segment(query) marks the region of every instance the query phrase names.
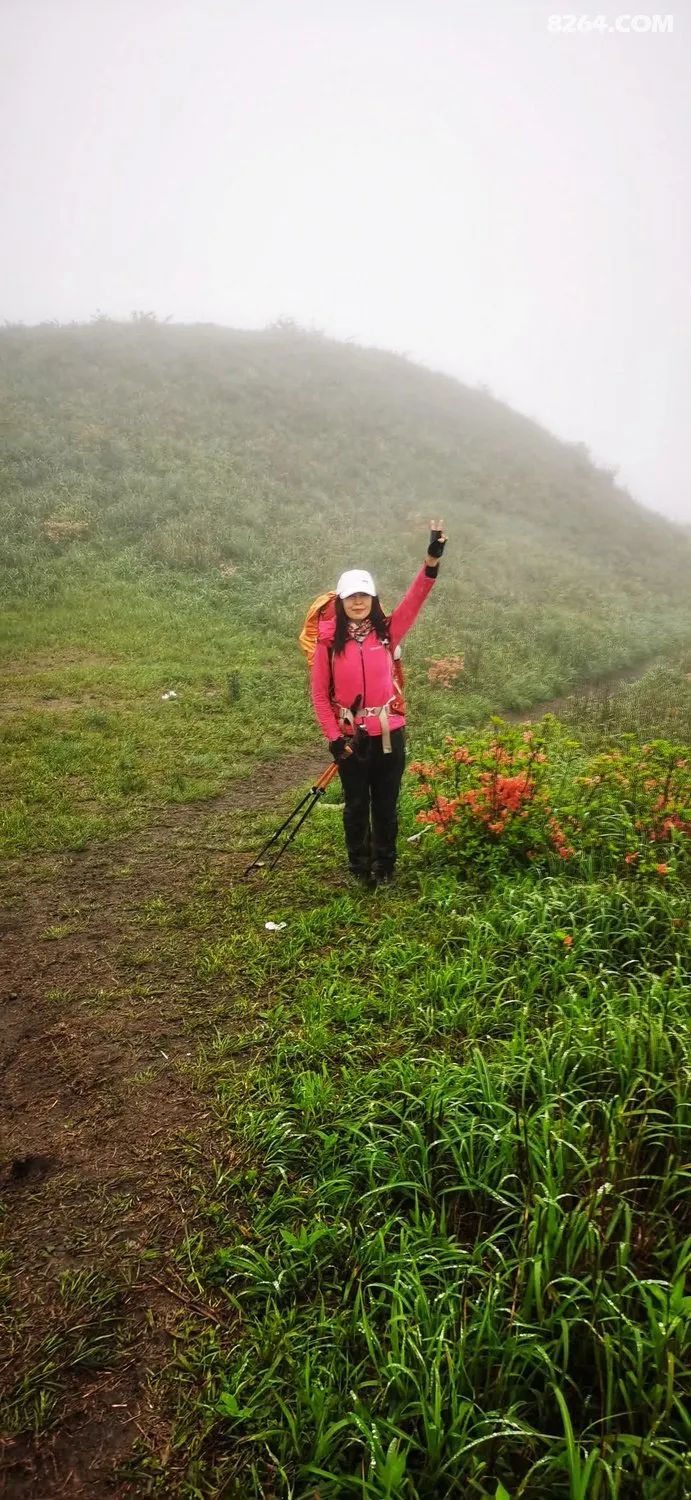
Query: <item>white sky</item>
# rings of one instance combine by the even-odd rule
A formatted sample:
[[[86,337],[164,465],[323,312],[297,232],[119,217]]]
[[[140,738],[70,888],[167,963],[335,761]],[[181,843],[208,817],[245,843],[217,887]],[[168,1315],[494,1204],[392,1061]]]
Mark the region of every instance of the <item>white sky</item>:
[[[656,13],[673,16],[673,31],[550,33],[546,18],[560,13],[554,0],[136,0],[0,0],[0,318],[31,322],[153,309],[159,315],[255,328],[284,316],[344,338],[391,347],[493,392],[613,466],[639,499],[677,518],[691,520],[691,110],[691,0],[673,0]],[[614,2],[604,16],[657,14]]]

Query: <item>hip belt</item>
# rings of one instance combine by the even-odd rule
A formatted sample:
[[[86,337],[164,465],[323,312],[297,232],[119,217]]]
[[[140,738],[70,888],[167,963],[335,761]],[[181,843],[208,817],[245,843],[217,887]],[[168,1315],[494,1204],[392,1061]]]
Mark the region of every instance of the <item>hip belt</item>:
[[[392,751],[388,710],[389,706],[394,700],[394,694],[385,705],[361,709],[355,716],[351,709],[339,704],[338,709],[340,726],[343,727],[346,723],[350,725],[354,733],[359,722],[367,718],[378,717],[381,726],[382,744],[383,753],[388,754]]]

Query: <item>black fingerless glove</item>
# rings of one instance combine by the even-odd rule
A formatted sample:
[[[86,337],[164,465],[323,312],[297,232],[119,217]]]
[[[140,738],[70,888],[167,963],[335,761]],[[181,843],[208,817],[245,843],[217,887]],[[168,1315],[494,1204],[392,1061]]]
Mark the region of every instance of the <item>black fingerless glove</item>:
[[[348,754],[346,750],[346,742],[344,736],[340,736],[329,742],[329,749],[336,763],[340,763],[346,759]]]
[[[428,555],[438,559],[442,556],[445,545],[445,540],[441,540],[444,532],[434,529],[430,533],[430,538],[427,550]]]

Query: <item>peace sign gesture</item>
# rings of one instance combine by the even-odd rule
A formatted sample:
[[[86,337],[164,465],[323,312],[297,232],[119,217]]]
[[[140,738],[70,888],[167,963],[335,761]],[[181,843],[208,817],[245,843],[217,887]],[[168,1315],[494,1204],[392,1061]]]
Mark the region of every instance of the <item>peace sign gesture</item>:
[[[430,520],[430,536],[428,546],[426,561],[428,566],[436,566],[443,553],[447,538],[444,532],[444,523],[442,518],[437,521]]]

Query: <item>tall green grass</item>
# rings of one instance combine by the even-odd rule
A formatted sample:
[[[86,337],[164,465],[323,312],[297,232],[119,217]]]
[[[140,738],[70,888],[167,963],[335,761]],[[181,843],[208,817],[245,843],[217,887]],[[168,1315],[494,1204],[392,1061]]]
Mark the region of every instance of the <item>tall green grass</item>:
[[[205,892],[187,918],[197,931],[197,974],[245,1000],[246,1032],[220,1029],[197,1063],[197,1081],[214,1086],[229,1151],[198,1179],[202,1221],[179,1255],[192,1289],[218,1303],[218,1328],[188,1333],[169,1372],[169,1396],[177,1412],[171,1455],[162,1469],[151,1454],[140,1462],[156,1494],[424,1499],[458,1496],[599,1500],[609,1496],[681,1499],[691,1482],[691,1395],[688,1274],[691,1257],[688,993],[691,965],[688,889],[683,883],[527,870],[479,881],[427,865],[423,846],[404,846],[400,888],[373,897],[330,886],[329,868],[340,850],[334,812],[317,812],[301,858],[255,891]],[[265,933],[263,915],[287,921],[283,933]]]

